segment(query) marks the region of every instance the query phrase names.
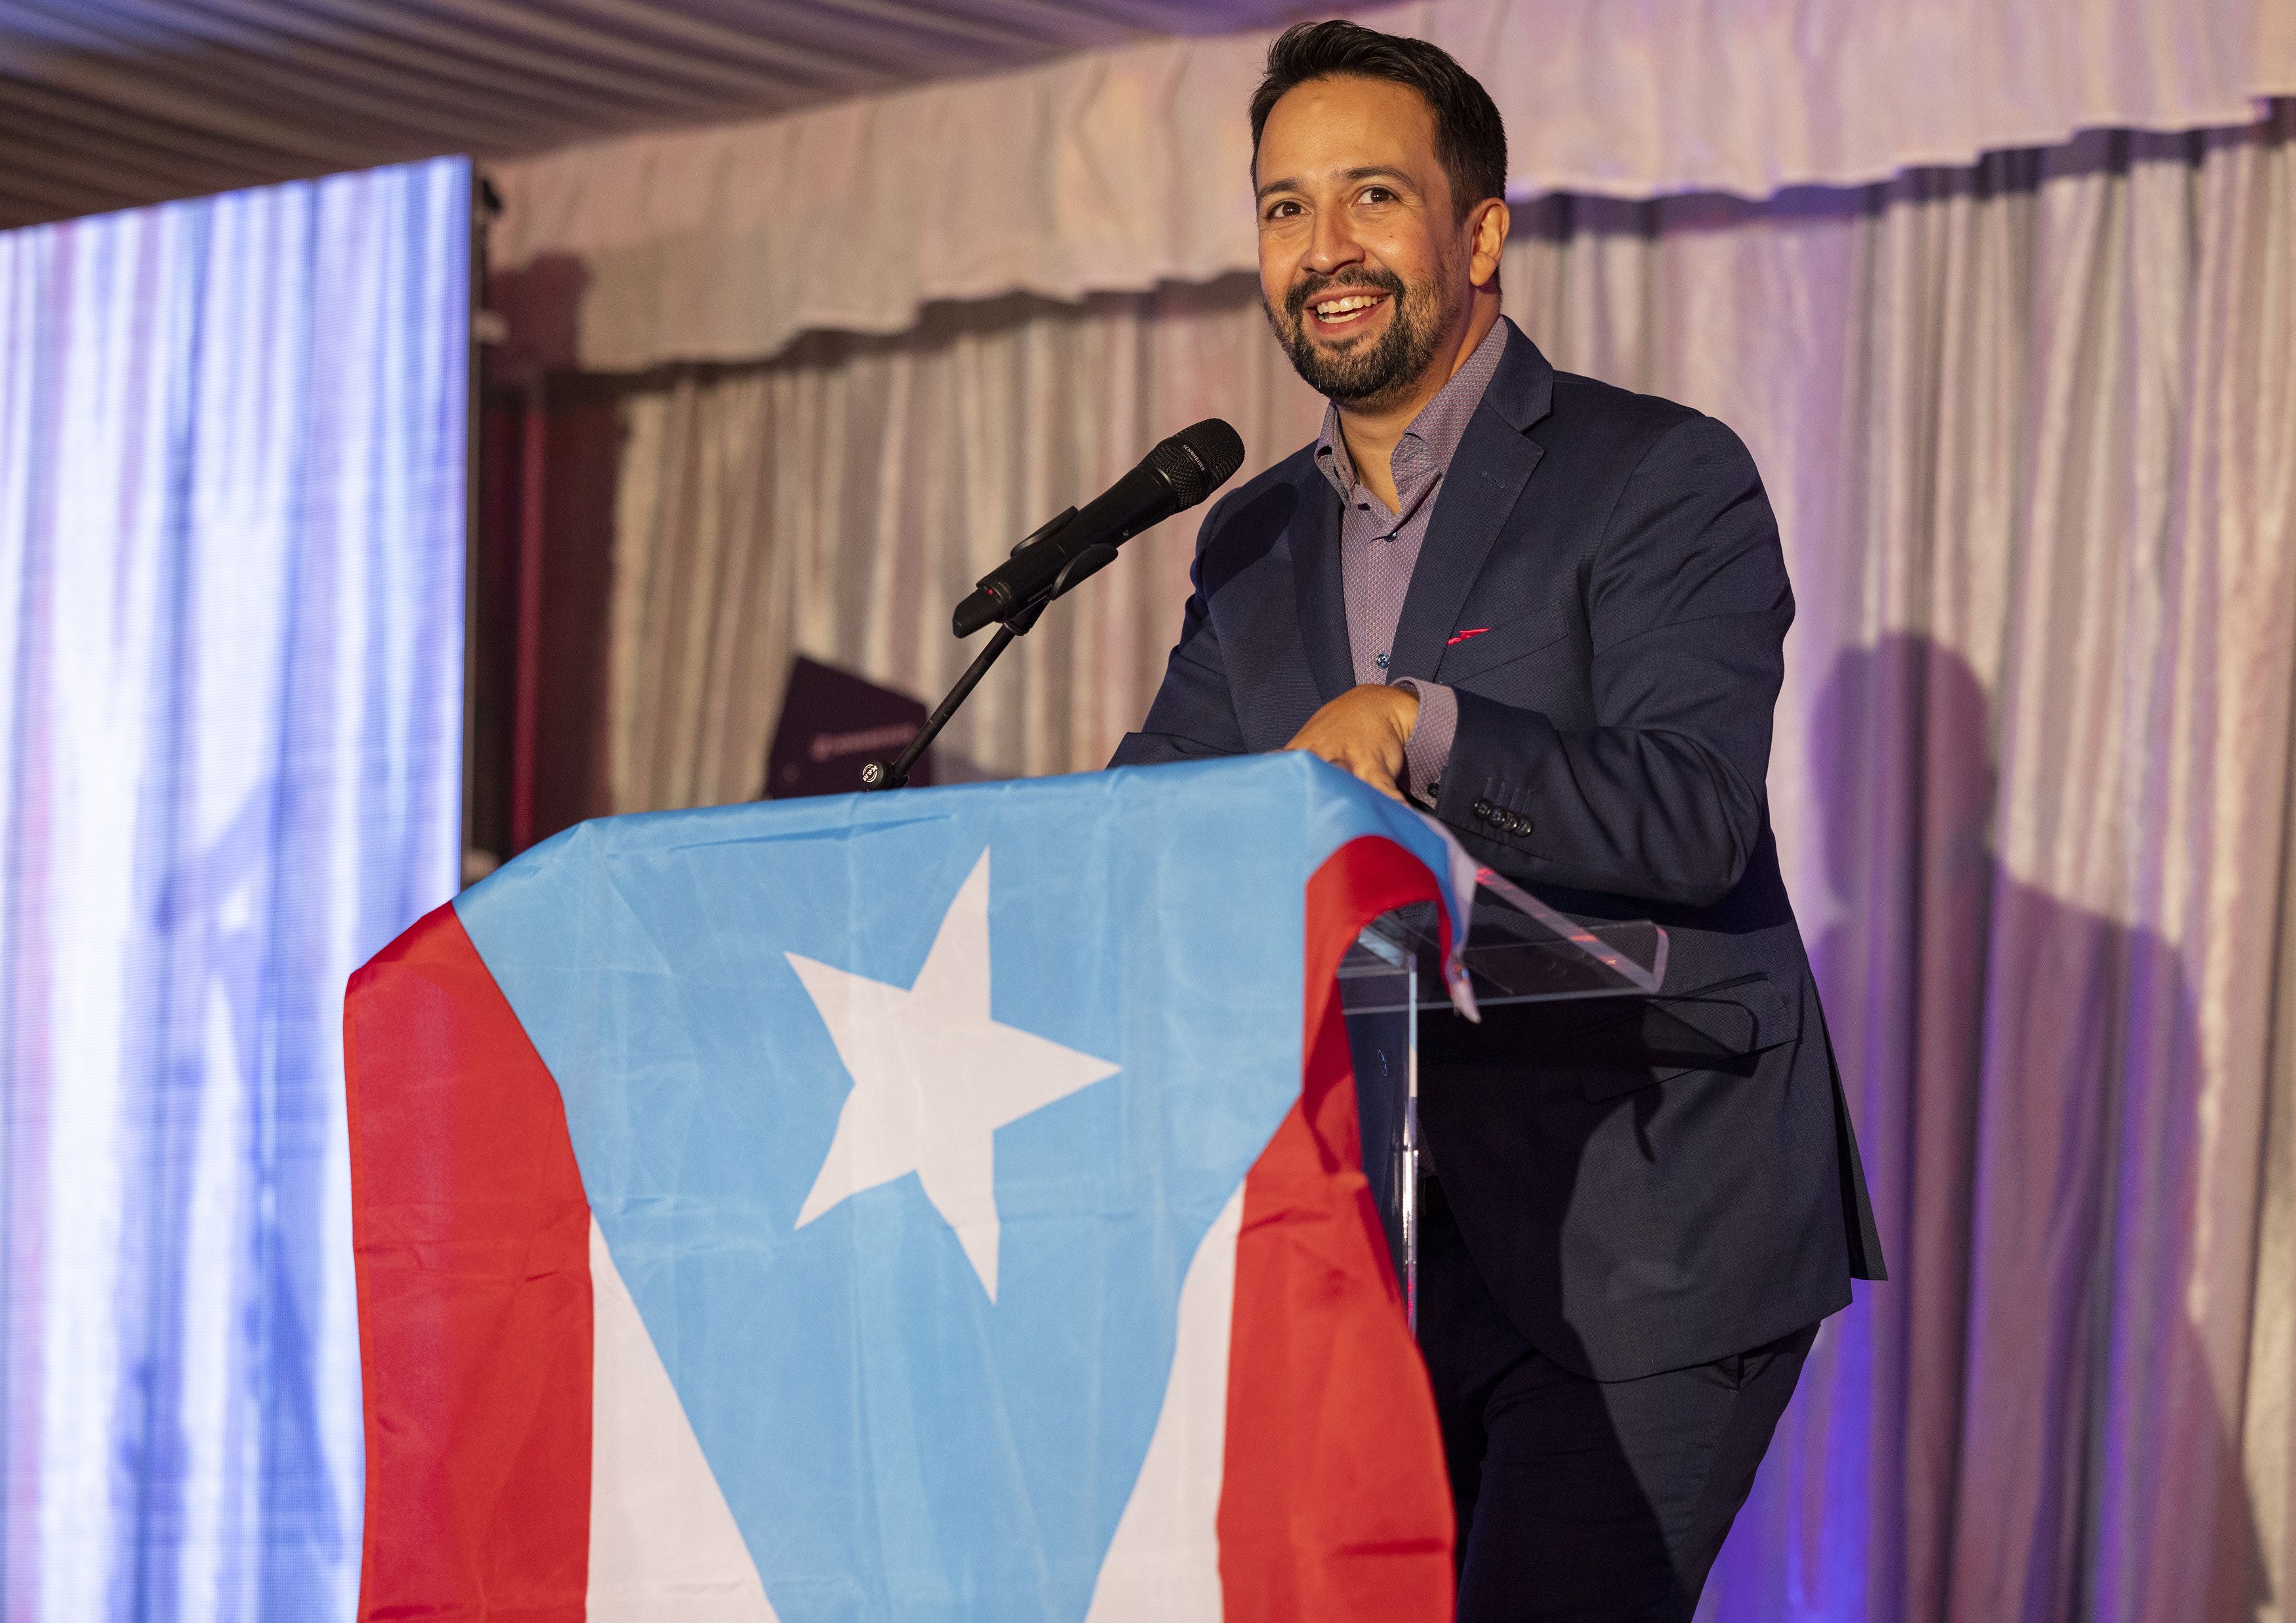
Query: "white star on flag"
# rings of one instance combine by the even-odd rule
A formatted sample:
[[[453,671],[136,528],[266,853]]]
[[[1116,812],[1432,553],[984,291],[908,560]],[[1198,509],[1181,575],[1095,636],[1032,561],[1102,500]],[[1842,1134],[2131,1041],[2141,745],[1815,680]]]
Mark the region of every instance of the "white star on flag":
[[[989,854],[985,849],[946,914],[914,984],[906,989],[786,952],[853,1080],[828,1153],[796,1219],[800,1229],[852,1195],[915,1172],[927,1198],[955,1234],[992,1302],[996,1298],[999,1222],[994,1187],[994,1134],[998,1128],[1110,1076],[1119,1066],[990,1019]]]

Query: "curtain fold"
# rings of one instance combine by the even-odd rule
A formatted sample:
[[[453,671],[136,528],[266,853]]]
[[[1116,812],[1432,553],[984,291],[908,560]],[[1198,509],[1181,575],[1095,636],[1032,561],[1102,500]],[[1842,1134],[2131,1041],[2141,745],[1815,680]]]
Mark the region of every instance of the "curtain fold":
[[[1507,308],[1560,365],[1684,399],[1731,422],[1754,449],[1779,513],[1800,602],[1770,779],[1775,819],[1841,1053],[1894,1275],[1829,1325],[1708,1597],[1708,1618],[2218,1619],[2291,1616],[2296,1225],[2290,1021],[2290,750],[2296,655],[2296,119],[2284,105],[2261,125],[2187,135],[2103,134],[1861,188],[1792,190],[1760,204],[1706,196],[1641,203],[1552,197],[1523,210],[1503,269]],[[1206,414],[1236,422],[1256,470],[1308,439],[1320,411],[1270,340],[1248,278],[1145,294],[938,307],[899,339],[812,338],[771,365],[665,374],[631,388],[617,568],[614,777],[621,810],[754,794],[781,668],[799,652],[933,697],[971,654],[945,630],[949,605],[1029,528],[1113,479],[1158,436]],[[1196,514],[1144,536],[1008,656],[948,734],[961,775],[1092,769],[1144,711],[1177,626]]]

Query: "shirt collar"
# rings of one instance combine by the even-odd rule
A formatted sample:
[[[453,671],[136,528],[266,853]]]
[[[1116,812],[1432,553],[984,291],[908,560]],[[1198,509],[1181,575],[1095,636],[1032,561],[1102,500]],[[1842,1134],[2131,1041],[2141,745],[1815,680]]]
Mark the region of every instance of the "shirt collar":
[[[1446,472],[1468,425],[1496,371],[1506,343],[1510,323],[1502,317],[1444,386],[1416,414],[1396,446],[1390,465],[1392,472],[1414,440],[1431,460],[1435,472]],[[1316,463],[1344,502],[1353,501],[1357,480],[1341,428],[1336,403],[1328,403],[1316,447]]]

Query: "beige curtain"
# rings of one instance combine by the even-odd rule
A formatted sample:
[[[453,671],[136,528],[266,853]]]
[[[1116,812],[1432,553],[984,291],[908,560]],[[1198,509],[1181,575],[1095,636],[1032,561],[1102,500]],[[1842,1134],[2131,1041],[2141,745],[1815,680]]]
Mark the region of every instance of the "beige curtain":
[[[887,333],[906,331],[928,303],[1027,293],[1059,298],[1210,280],[1255,265],[1246,105],[1274,29],[1218,37],[1145,40],[994,77],[953,79],[758,120],[635,135],[494,166],[505,211],[492,237],[497,266],[575,270],[562,364],[622,371],[670,363],[752,362],[813,328]],[[2082,128],[2185,129],[2245,121],[2260,96],[2296,94],[2296,8],[2286,0],[1416,0],[1349,10],[1368,25],[1437,42],[1487,84],[1510,130],[1510,195],[1567,193],[1637,199],[1707,191],[1763,198],[1789,184],[1871,183],[1915,163],[1969,163],[1987,151],[2061,143]],[[1260,1],[1236,12],[1266,20],[1300,9]]]
[[[1267,336],[1250,283],[1232,279],[1210,287],[1098,299],[1077,307],[1021,300],[936,307],[914,332],[890,340],[819,335],[775,365],[676,377],[629,398],[617,546],[611,766],[616,810],[711,803],[756,795],[790,656],[802,652],[933,700],[954,681],[980,645],[954,641],[948,619],[955,603],[1032,528],[1113,482],[1160,436],[1204,416],[1226,415],[1245,437],[1254,472],[1313,435],[1322,410]],[[1199,513],[1166,524],[1128,545],[1119,561],[1011,650],[945,735],[944,776],[1036,775],[1095,768],[1145,709],[1175,628]]]
[[[2296,121],[2286,106],[2254,128],[2182,136],[2106,135],[1859,190],[1788,193],[1769,202],[1547,201],[1524,211],[1504,272],[1509,310],[1560,365],[1689,401],[1732,422],[1752,446],[1778,508],[1800,602],[1771,780],[1776,824],[1852,1086],[1894,1275],[1831,1324],[1710,1594],[1707,1616],[1734,1619],[2296,1619],[2296,1037],[2289,744],[2296,677]],[[800,651],[932,698],[970,656],[947,632],[949,606],[1030,525],[1102,487],[1162,432],[1215,412],[1238,425],[1259,468],[1308,439],[1319,413],[1268,340],[1248,279],[1143,296],[941,307],[898,340],[812,339],[772,365],[657,379],[630,395],[615,591],[613,787],[624,810],[753,794],[782,669]],[[1089,770],[1144,711],[1177,623],[1193,523],[1186,519],[1143,538],[1015,650],[948,735],[973,772]]]

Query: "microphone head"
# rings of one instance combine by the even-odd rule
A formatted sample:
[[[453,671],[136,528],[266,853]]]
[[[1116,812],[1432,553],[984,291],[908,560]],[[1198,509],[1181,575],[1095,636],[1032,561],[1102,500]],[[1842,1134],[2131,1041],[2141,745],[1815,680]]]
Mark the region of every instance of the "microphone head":
[[[1245,448],[1238,433],[1222,419],[1205,419],[1166,439],[1148,455],[1147,464],[1177,497],[1181,511],[1196,505],[1234,474],[1244,461]]]

